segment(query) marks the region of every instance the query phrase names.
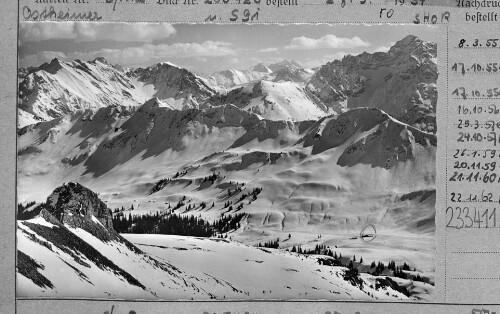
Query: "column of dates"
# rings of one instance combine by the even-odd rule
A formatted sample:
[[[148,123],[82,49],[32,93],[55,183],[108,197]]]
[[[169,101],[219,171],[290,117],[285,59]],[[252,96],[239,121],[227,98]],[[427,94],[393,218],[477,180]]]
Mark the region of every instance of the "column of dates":
[[[498,45],[498,39],[480,39],[476,38],[468,39],[462,38],[453,49],[454,53],[449,65],[449,81],[452,85],[449,89],[449,127],[450,131],[448,141],[449,145],[448,172],[448,187],[447,227],[459,229],[464,228],[495,228],[499,226],[498,216],[500,201],[500,137],[500,92],[499,71],[500,59]],[[479,51],[485,52],[489,50],[493,52],[487,62],[477,62],[473,56]]]
[[[495,272],[500,261],[500,166],[500,39],[488,37],[486,33],[484,38],[467,37],[463,34],[477,34],[481,32],[458,32],[451,32],[448,44],[447,94],[447,126],[446,143],[447,147],[446,178],[446,210],[445,232],[446,264],[445,269],[447,285],[445,289],[448,301],[465,302],[490,302],[496,293],[488,293],[478,296],[468,292],[472,291],[496,291],[500,286],[500,272]],[[458,287],[470,287],[462,292]]]

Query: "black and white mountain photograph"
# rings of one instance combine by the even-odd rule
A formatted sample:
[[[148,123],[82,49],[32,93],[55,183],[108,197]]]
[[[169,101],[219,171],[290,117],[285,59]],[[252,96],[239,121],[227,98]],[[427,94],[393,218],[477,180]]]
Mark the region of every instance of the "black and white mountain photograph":
[[[282,25],[53,22],[19,22],[17,153],[17,298],[164,300],[290,300],[433,301],[435,280],[436,123],[437,89],[437,27],[417,25]]]

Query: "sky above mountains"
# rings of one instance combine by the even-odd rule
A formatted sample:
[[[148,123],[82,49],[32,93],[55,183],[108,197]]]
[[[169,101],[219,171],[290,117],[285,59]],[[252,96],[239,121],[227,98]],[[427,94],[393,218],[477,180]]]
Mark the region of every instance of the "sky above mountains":
[[[91,60],[102,55],[110,62],[133,67],[150,65],[159,62],[168,61],[198,73],[210,73],[231,68],[244,69],[261,62],[267,64],[283,60],[295,60],[305,67],[315,67],[336,59],[340,59],[347,54],[358,54],[364,52],[386,51],[397,41],[410,34],[415,35],[426,41],[437,42],[438,28],[430,26],[404,25],[262,25],[216,25],[212,24],[198,25],[184,24],[118,23],[56,22],[21,22],[19,32],[19,67],[37,66],[56,57],[62,60]]]

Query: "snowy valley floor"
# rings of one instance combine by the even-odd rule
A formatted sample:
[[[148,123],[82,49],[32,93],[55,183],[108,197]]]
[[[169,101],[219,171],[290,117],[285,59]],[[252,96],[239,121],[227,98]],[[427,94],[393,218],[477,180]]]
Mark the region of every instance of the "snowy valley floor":
[[[366,284],[363,290],[352,291],[353,285],[342,280],[343,267],[328,266],[319,264],[318,259],[326,256],[291,253],[281,249],[257,248],[224,239],[200,238],[163,235],[122,234],[125,238],[153,257],[166,260],[175,265],[180,265],[191,274],[206,273],[231,283],[249,294],[241,296],[245,299],[265,299],[288,300],[296,299],[335,300],[349,299],[360,300],[386,299],[399,300],[410,300],[405,296],[397,292],[387,296],[388,291],[383,289],[375,290],[369,286],[375,286],[376,278],[385,278],[385,276],[373,276],[366,274],[360,274]],[[391,240],[387,237],[380,237],[386,247],[369,248],[362,244],[368,243],[358,239],[360,244],[336,250],[346,256],[362,252],[368,269],[372,260],[384,260],[391,256],[396,260],[413,260],[422,262],[426,261],[432,269],[434,252],[430,250],[425,254],[417,248],[428,247],[430,239],[419,237],[401,237]],[[408,287],[411,293],[410,299],[431,301],[434,285],[391,277],[400,285]],[[433,273],[419,272],[420,275],[430,276],[433,284]],[[413,243],[414,252],[403,248]],[[397,242],[401,245],[399,249],[391,248]],[[314,242],[309,247],[314,248]]]
[[[92,298],[168,300],[325,300],[354,300],[431,301],[434,288],[433,284],[391,277],[388,283],[387,275],[375,276],[364,273],[360,275],[362,284],[353,284],[344,278],[345,267],[325,265],[318,260],[329,257],[318,255],[309,255],[293,253],[281,249],[259,248],[226,239],[189,237],[165,235],[122,234],[125,238],[138,247],[142,252],[135,251],[123,243],[115,241],[103,242],[82,229],[53,225],[40,217],[19,222],[18,237],[18,250],[25,255],[18,267],[26,267],[26,258],[34,267],[28,267],[29,275],[18,273],[18,297]],[[372,257],[389,254],[394,243],[385,241],[388,245],[386,250],[378,250],[347,248],[338,249],[346,254],[363,251],[368,268]],[[429,246],[429,239],[420,237],[410,240],[415,246],[414,256],[420,256],[416,247]],[[409,297],[390,284],[390,280],[405,288],[410,292]],[[407,252],[392,250],[393,254],[412,255]],[[410,239],[400,239],[404,243],[408,244]],[[419,271],[420,276],[429,275]]]

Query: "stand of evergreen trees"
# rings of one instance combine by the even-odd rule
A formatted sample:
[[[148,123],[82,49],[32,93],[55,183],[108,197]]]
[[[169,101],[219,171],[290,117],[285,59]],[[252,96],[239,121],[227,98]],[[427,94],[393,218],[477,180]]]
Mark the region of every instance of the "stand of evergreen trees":
[[[171,178],[163,178],[156,182],[149,192],[149,194],[152,194],[161,190],[168,184],[174,180],[178,179],[186,175],[189,172],[186,170],[184,171],[178,172]],[[219,178],[219,173],[214,172],[210,175],[205,177],[202,179],[195,179],[194,181],[196,184],[200,184],[200,185],[209,181],[211,185],[212,184]],[[189,180],[189,184],[193,184],[193,179]]]
[[[257,200],[257,196],[261,193],[262,189],[263,188],[254,188],[251,192],[242,194],[239,199],[239,201],[242,201],[248,197],[250,197],[250,202]],[[240,190],[241,192],[241,187]]]
[[[299,246],[297,247],[294,245],[291,250],[291,252],[295,252],[303,254],[325,255],[329,256],[334,257],[334,253],[330,248],[325,245],[319,244],[317,244],[314,249],[307,250],[303,249]],[[337,258],[336,254],[335,253],[335,258]]]
[[[165,215],[156,214],[139,215],[133,216],[129,213],[128,217],[123,215],[117,216],[113,218],[113,226],[116,231],[120,233],[155,234],[166,234],[203,237],[211,237],[221,233],[225,233],[240,228],[239,223],[245,214],[229,215],[224,216],[212,223],[209,222],[199,217],[193,216],[183,216],[175,214]]]
[[[374,260],[370,266],[370,268],[375,270],[370,274],[377,276],[381,275],[384,271],[386,269],[390,271],[392,271],[394,277],[398,277],[404,279],[411,279],[417,281],[423,281],[423,280],[419,275],[417,276],[413,276],[413,277],[404,271],[410,271],[411,269],[409,265],[405,262],[402,266],[396,266],[396,263],[394,261],[390,261],[387,265],[387,266],[383,264],[385,263],[380,262],[379,261],[377,265]]]
[[[274,248],[276,249],[279,248],[279,238],[276,239],[278,240],[273,241],[271,240],[264,243],[260,243],[260,241],[257,245],[257,247]]]
[[[357,263],[355,254],[346,264],[345,259],[342,262],[342,255],[338,256],[337,252],[322,244],[317,244],[314,249],[302,249],[301,246],[292,246],[291,251],[301,254],[318,255],[325,255],[335,258],[331,260],[323,258],[318,259],[319,264],[334,266],[343,266],[349,269],[356,269],[363,264],[363,260],[362,256]],[[404,279],[408,279],[425,282],[427,280],[418,275],[411,275],[405,271],[411,271],[410,267],[406,262],[401,266],[396,266],[396,262],[391,261],[386,265],[382,262],[377,263],[373,261],[370,266],[371,271],[366,272],[375,276],[379,276],[385,273],[386,274],[392,272],[392,276]],[[351,272],[346,275],[350,278],[356,277],[354,272]],[[264,244],[268,246],[268,243]]]
[[[165,187],[171,180],[170,178],[163,178],[165,179],[161,179],[157,182],[155,184],[151,190],[150,190],[148,194],[152,194],[159,191]]]
[[[213,174],[207,177],[205,177],[203,178],[203,182],[205,182],[210,181],[212,185],[217,179],[218,178],[218,174],[214,173]]]
[[[363,287],[363,281],[360,277],[360,276],[359,272],[357,268],[349,267],[349,269],[343,273],[343,279],[349,282],[354,286],[359,286],[362,291]]]

